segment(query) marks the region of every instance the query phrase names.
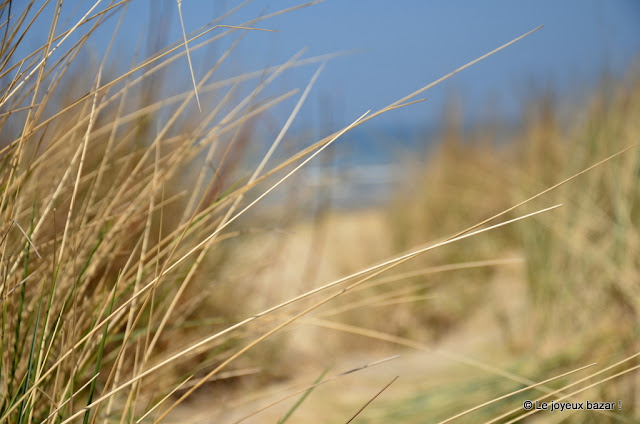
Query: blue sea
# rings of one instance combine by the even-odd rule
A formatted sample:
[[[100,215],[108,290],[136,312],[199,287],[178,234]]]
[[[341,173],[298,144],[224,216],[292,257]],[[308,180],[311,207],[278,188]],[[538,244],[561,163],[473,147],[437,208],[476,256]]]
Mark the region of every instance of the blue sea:
[[[309,200],[311,210],[317,202],[329,202],[332,208],[345,209],[365,208],[382,205],[391,199],[396,190],[410,182],[410,166],[428,167],[429,155],[442,139],[442,127],[406,126],[388,127],[365,125],[347,132],[300,170],[296,176],[272,193],[264,201],[271,204],[285,201],[292,190],[298,191],[295,198]],[[288,140],[283,141],[283,146],[270,162],[271,167],[295,153],[334,132],[336,129],[320,132],[292,134]],[[521,124],[517,122],[506,122],[497,127],[491,126],[495,144],[508,143]],[[259,140],[266,140],[255,157],[260,158],[264,155],[275,135],[262,135]],[[481,123],[464,125],[460,130],[462,138],[483,127]]]
[[[297,198],[310,199],[310,202],[329,202],[332,208],[347,209],[365,208],[380,205],[388,201],[394,189],[406,176],[405,167],[408,158],[425,160],[429,150],[437,135],[436,131],[418,127],[367,127],[366,125],[352,130],[342,136],[299,171],[297,176],[270,195],[267,203],[280,202],[289,194],[291,189],[298,191]],[[297,151],[318,141],[323,136],[299,134],[291,136],[296,141]],[[292,152],[282,150],[273,160],[273,165],[289,156]],[[332,134],[331,130],[322,134]],[[262,151],[256,155],[261,158]]]

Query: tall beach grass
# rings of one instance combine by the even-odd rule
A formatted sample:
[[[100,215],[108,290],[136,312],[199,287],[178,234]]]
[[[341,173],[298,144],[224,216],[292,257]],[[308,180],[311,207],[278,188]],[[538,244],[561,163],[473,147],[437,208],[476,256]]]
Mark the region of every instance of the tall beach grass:
[[[117,34],[129,2],[79,3],[80,12],[67,16],[67,2],[4,2],[0,6],[0,128],[1,233],[0,422],[157,422],[177,415],[199,389],[216,386],[218,395],[206,406],[209,419],[218,419],[268,384],[290,378],[305,367],[292,367],[287,335],[296,324],[346,333],[366,347],[378,342],[423,352],[482,298],[451,290],[438,293],[447,300],[438,304],[423,303],[432,294],[421,278],[429,273],[501,264],[503,252],[523,252],[535,334],[513,344],[526,366],[513,369],[457,357],[458,361],[491,375],[490,389],[474,392],[456,409],[394,403],[369,418],[389,422],[398,412],[401,420],[454,416],[467,407],[493,399],[504,409],[482,409],[489,420],[520,402],[499,396],[602,359],[605,376],[634,369],[630,361],[609,372],[606,367],[637,352],[638,229],[638,151],[631,149],[611,158],[637,141],[638,83],[605,101],[597,97],[584,124],[567,133],[554,124],[548,103],[535,110],[522,141],[501,149],[446,142],[426,172],[411,175],[411,184],[429,188],[393,203],[395,220],[389,223],[394,256],[370,258],[336,277],[317,281],[272,281],[260,297],[253,279],[279,252],[277,243],[269,256],[255,256],[253,237],[273,232],[263,200],[288,183],[346,132],[381,114],[412,105],[428,89],[532,33],[517,38],[383,108],[352,117],[352,122],[282,159],[287,130],[331,56],[307,57],[303,50],[280,65],[221,77],[237,45],[253,37],[270,37],[269,19],[313,4],[303,4],[243,22],[234,22],[234,9],[192,34],[182,25],[182,38],[164,41],[162,33],[149,29],[147,47],[138,47],[131,64],[122,64],[115,55]],[[625,410],[594,418],[631,419],[637,397],[634,377],[624,376],[617,385],[597,385],[601,399],[624,398]],[[274,139],[259,140],[255,121],[278,105],[291,104],[291,113]],[[273,94],[273,82],[303,65],[315,68],[307,86]],[[224,39],[229,48],[211,58],[203,77],[196,78],[190,56]],[[374,386],[343,418],[366,417],[375,394],[397,385]],[[88,43],[102,31],[115,36],[103,51],[92,50]],[[300,393],[313,398],[314,381],[323,384],[328,377],[318,371]],[[374,309],[381,304],[399,305],[387,321]],[[286,421],[304,406],[303,399],[287,407]],[[542,364],[534,360],[536,351],[557,359]],[[546,382],[531,391],[553,392],[553,384]],[[576,387],[558,389],[555,398],[569,395]],[[350,350],[336,341],[336,358]],[[49,28],[43,40],[36,37],[36,28]],[[429,329],[428,344],[415,324]],[[368,357],[371,366],[386,363],[379,357]],[[328,245],[324,249],[341,255],[341,246]],[[465,275],[489,279],[487,270]],[[554,184],[577,174],[577,178],[559,187]],[[401,265],[403,273],[382,274]],[[309,267],[296,278],[309,278]],[[566,343],[569,334],[581,336]],[[597,381],[595,376],[577,388]]]

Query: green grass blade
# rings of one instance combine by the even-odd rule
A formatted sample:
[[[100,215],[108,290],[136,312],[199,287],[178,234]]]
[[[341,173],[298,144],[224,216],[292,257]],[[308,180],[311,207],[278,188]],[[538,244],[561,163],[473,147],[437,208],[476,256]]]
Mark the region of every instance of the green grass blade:
[[[98,351],[98,356],[96,360],[95,373],[96,375],[100,372],[104,350],[104,346],[109,335],[108,328],[109,330],[109,324],[107,323],[104,328],[102,337]],[[87,405],[91,404],[93,400],[97,379],[94,379],[90,385],[89,394],[87,401]],[[113,291],[112,297],[107,315],[108,315],[112,312],[116,297],[115,294],[117,290],[117,286],[118,282],[116,282],[116,286]],[[83,424],[88,424],[91,412],[91,409],[88,408],[84,415]]]
[[[37,336],[42,306],[42,299],[41,297],[38,307],[34,328],[32,341],[31,343],[26,375],[23,387],[22,394],[25,394],[29,386],[33,368],[38,365],[33,362],[36,343],[38,336]],[[21,404],[19,415],[18,422],[22,423],[28,408],[27,406],[28,398],[24,398]]]
[[[315,386],[317,384],[322,380],[332,367],[328,367],[322,372],[318,378],[313,382],[314,386],[306,390],[304,393],[278,422],[278,424],[284,424],[313,391],[317,386]]]

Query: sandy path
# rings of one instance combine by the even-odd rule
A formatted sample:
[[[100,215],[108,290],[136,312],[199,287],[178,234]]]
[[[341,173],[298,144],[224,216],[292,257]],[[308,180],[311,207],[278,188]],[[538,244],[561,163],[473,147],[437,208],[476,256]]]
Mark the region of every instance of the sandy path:
[[[524,333],[523,328],[527,304],[522,265],[510,265],[505,273],[498,273],[490,285],[489,301],[477,310],[460,326],[440,340],[436,346],[424,346],[424,350],[395,345],[387,342],[375,341],[370,349],[351,353],[324,351],[318,348],[318,338],[335,331],[305,326],[289,333],[298,341],[289,347],[297,352],[290,357],[292,361],[301,356],[305,357],[304,366],[296,366],[295,378],[263,388],[264,398],[239,405],[228,399],[229,393],[217,393],[204,389],[169,416],[167,423],[193,423],[232,422],[294,391],[292,387],[302,388],[313,382],[327,365],[333,364],[330,376],[394,355],[402,355],[388,362],[341,377],[317,388],[295,413],[289,422],[345,422],[371,397],[395,377],[400,377],[364,412],[374,417],[381,413],[385,405],[400,404],[420,392],[466,379],[475,374],[481,375],[491,373],[460,362],[462,357],[499,368],[508,362],[512,347]],[[370,257],[383,257],[389,253],[384,250],[389,244],[380,221],[381,216],[369,213],[345,218],[326,227],[332,229],[325,236],[327,243],[348,243],[356,240],[359,245],[371,247],[372,251],[360,252],[360,257],[350,258],[361,266],[370,262]],[[284,257],[308,249],[313,234],[312,227],[297,227],[294,236],[283,245]],[[273,423],[283,416],[300,394],[245,421],[249,423]],[[292,281],[293,275],[300,275],[301,261],[284,261],[277,268],[279,281]],[[339,272],[348,264],[340,263],[341,257],[328,259],[323,259],[324,273]],[[274,279],[277,275],[268,273],[260,277],[266,280]],[[314,346],[307,353],[303,346]],[[220,404],[230,408],[221,411]],[[282,296],[291,295],[283,289]],[[315,351],[317,357],[308,358]],[[329,277],[319,274],[318,279]],[[335,261],[330,265],[325,261]]]

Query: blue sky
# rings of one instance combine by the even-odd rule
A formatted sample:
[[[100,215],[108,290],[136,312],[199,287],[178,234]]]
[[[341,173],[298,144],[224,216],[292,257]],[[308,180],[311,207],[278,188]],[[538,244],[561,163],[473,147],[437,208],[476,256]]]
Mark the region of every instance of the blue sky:
[[[605,69],[616,76],[622,76],[640,52],[640,2],[633,0],[502,0],[470,1],[452,0],[428,1],[329,0],[259,23],[260,27],[280,30],[274,33],[252,32],[243,40],[232,65],[233,69],[252,70],[283,62],[304,47],[308,48],[305,56],[357,50],[352,54],[331,60],[322,74],[301,114],[302,121],[314,124],[322,120],[323,109],[329,108],[335,124],[347,123],[368,109],[377,109],[398,99],[471,60],[540,25],[546,26],[536,33],[426,93],[427,102],[391,113],[377,122],[381,125],[436,125],[442,118],[444,106],[454,97],[460,101],[467,119],[503,117],[509,119],[517,117],[520,102],[546,87],[552,87],[560,100],[593,90]],[[168,42],[179,40],[181,35],[175,0],[132,0],[120,36],[116,53],[124,59],[130,57],[141,32],[148,29],[150,8],[169,11],[167,26],[157,21],[152,24],[166,31]],[[195,30],[240,3],[232,1],[182,0],[182,8],[187,32]],[[255,0],[224,20],[224,24],[239,24],[258,15],[272,12],[302,3],[298,1]],[[289,72],[276,87],[280,90],[304,86],[317,67],[313,66]],[[79,18],[93,2],[80,0],[65,3],[63,16]],[[197,66],[201,60],[215,61],[206,56],[219,54],[230,41],[231,37],[214,48],[193,54]],[[97,50],[103,48],[117,20],[115,15],[93,45]],[[203,76],[207,64],[196,68],[196,77]],[[186,72],[174,76],[183,79],[182,83],[191,83]],[[285,106],[290,110],[296,101],[294,97]],[[46,36],[46,25],[42,25],[42,33]]]
[[[426,103],[392,113],[387,122],[412,123],[439,120],[448,95],[458,95],[467,116],[506,115],[531,93],[549,85],[557,90],[560,96],[592,89],[605,69],[621,76],[640,52],[640,2],[633,0],[565,0],[413,1],[329,0],[261,24],[283,32],[272,34],[255,34],[252,40],[261,39],[258,46],[247,43],[244,50],[257,66],[290,56],[304,46],[308,46],[310,55],[361,49],[359,53],[333,60],[323,73],[315,93],[327,95],[348,121],[367,109],[381,107],[533,28],[545,24],[544,28],[526,39],[456,76],[441,86],[425,94],[430,99]],[[208,1],[184,0],[185,25],[196,27],[205,22],[221,4]],[[248,17],[298,2],[261,2],[257,1],[248,6],[242,15]],[[227,8],[237,3],[227,2]]]

